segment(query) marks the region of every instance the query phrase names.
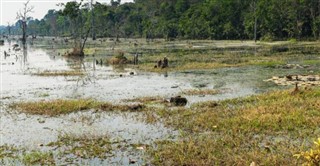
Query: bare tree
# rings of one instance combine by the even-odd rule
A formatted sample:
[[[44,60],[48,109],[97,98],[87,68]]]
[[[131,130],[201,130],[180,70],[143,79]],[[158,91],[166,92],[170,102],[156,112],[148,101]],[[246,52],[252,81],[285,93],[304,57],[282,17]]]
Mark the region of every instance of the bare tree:
[[[29,13],[32,13],[34,8],[34,6],[28,6],[30,1],[31,0],[27,0],[27,2],[22,4],[24,5],[24,7],[21,12],[21,8],[18,13],[17,11],[17,17],[16,19],[20,21],[20,26],[22,30],[22,43],[25,44],[26,42],[26,37],[27,25],[27,21],[30,16],[29,17]]]

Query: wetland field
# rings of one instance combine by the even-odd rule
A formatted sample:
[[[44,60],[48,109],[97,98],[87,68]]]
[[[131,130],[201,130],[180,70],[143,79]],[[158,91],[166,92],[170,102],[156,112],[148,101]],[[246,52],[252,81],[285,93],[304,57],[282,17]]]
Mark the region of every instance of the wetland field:
[[[89,39],[84,50],[85,56],[81,57],[68,56],[73,43],[62,38],[44,37],[28,40],[25,47],[15,38],[4,39],[4,44],[0,46],[1,83],[0,118],[0,165],[253,165],[296,165],[309,164],[320,165],[320,81],[320,42],[279,41],[271,42],[199,40],[183,40],[167,41],[158,38],[148,42],[144,39],[121,39],[117,42],[108,38],[93,40]],[[188,100],[181,105],[171,101],[175,96]],[[168,67],[157,66],[166,56],[168,60]]]

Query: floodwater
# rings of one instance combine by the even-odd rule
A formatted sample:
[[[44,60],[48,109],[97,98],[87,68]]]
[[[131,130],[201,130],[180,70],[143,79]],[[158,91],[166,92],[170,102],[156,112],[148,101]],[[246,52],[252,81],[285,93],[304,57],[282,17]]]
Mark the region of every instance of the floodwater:
[[[76,99],[89,98],[101,101],[107,101],[117,103],[123,102],[123,100],[149,96],[158,96],[167,98],[178,95],[186,90],[206,88],[219,90],[221,93],[214,95],[204,95],[186,96],[188,100],[188,106],[196,102],[212,100],[220,100],[251,95],[285,87],[277,86],[273,83],[263,81],[275,75],[284,75],[300,73],[309,73],[311,69],[280,69],[252,66],[226,68],[207,70],[161,73],[149,73],[125,67],[119,69],[113,66],[105,65],[96,65],[95,58],[68,58],[60,56],[53,50],[41,49],[30,46],[19,51],[12,51],[12,45],[17,43],[12,40],[10,44],[6,41],[4,46],[0,46],[1,70],[1,88],[0,137],[1,135],[0,146],[6,144],[26,148],[30,150],[53,150],[47,147],[38,145],[45,145],[51,142],[57,141],[59,134],[64,133],[78,135],[109,135],[113,140],[117,139],[132,144],[141,143],[151,145],[155,140],[173,139],[178,136],[178,132],[166,127],[162,124],[147,124],[136,119],[138,113],[105,113],[91,111],[74,113],[55,117],[47,117],[22,114],[6,108],[10,103],[22,101],[33,101],[59,99]],[[127,165],[130,159],[135,159],[138,165],[144,162],[143,157],[143,152],[137,152],[133,149],[126,151],[117,151],[114,156],[109,159],[102,161],[95,159],[78,161],[77,163],[97,165],[103,163]],[[36,74],[46,71],[80,71],[86,74],[82,76],[57,76],[53,77],[37,76]],[[64,161],[55,161],[61,165]],[[4,56],[5,51],[11,56]],[[130,75],[131,71],[135,75]]]

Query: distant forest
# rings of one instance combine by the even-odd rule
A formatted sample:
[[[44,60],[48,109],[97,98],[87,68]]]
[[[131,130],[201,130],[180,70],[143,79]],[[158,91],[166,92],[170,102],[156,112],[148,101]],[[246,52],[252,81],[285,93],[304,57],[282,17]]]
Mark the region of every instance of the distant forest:
[[[127,3],[121,4],[119,0],[112,0],[110,4],[104,4],[96,2],[92,5],[84,0],[81,4],[76,2],[70,2],[63,4],[64,9],[60,11],[49,10],[42,20],[29,18],[27,23],[28,27],[28,35],[47,36],[72,36],[74,27],[87,29],[92,26],[91,30],[92,34],[98,38],[102,37],[145,38],[149,39],[156,38],[164,38],[168,40],[175,39],[212,39],[217,40],[234,39],[241,40],[254,39],[256,31],[256,40],[286,40],[290,39],[305,40],[316,40],[320,39],[320,0],[136,0],[132,3]],[[8,33],[13,34],[17,34],[21,33],[19,21],[14,24],[6,27],[2,27],[1,33],[7,35]]]

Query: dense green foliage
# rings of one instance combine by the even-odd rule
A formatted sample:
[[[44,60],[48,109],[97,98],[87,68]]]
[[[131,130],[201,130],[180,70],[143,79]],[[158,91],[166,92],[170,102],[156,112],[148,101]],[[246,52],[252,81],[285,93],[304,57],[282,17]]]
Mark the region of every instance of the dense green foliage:
[[[320,39],[320,0],[136,0],[132,3],[128,3],[120,4],[120,0],[116,1],[112,0],[110,4],[102,4],[97,2],[91,7],[83,2],[78,10],[72,15],[67,15],[60,11],[49,10],[46,16],[40,20],[32,20],[28,22],[29,34],[35,33],[39,35],[47,35],[72,36],[72,27],[79,25],[94,25],[93,30],[98,37],[144,37],[150,39],[159,37],[169,39],[177,38],[190,39],[254,39],[254,33],[255,21],[257,26],[257,38],[261,40],[281,40],[293,38],[300,40],[305,39]],[[80,4],[73,2],[67,2],[64,7],[72,5],[76,7]],[[71,19],[77,17],[79,19]]]

